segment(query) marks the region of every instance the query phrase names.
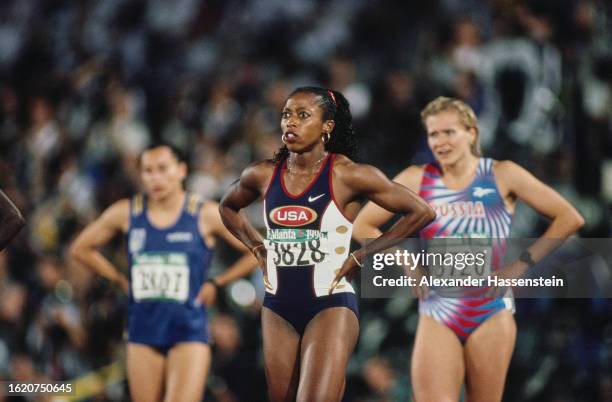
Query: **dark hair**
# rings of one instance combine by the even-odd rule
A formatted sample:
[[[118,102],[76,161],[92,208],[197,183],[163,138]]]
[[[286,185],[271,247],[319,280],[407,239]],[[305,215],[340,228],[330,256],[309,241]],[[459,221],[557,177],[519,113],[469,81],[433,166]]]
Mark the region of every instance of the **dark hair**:
[[[299,87],[292,92],[289,97],[299,93],[309,93],[319,97],[318,101],[320,106],[323,110],[323,120],[334,120],[335,124],[329,140],[325,145],[325,151],[342,154],[351,159],[356,158],[357,148],[357,143],[354,129],[352,123],[352,117],[348,100],[339,91],[318,87],[308,86],[306,87]],[[275,164],[282,162],[288,157],[289,151],[285,144],[275,152],[272,161]]]
[[[142,157],[144,153],[157,148],[165,147],[169,149],[172,154],[177,160],[180,163],[187,163],[186,157],[182,151],[177,147],[169,143],[162,141],[155,141],[147,146],[145,149],[143,149],[138,158],[138,166],[141,166]]]

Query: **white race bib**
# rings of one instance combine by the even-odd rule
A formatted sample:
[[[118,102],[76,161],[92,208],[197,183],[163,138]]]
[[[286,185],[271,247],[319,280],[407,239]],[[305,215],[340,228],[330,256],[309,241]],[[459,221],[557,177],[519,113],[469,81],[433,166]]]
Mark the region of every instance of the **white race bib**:
[[[147,253],[134,256],[133,260],[131,280],[131,288],[134,299],[137,302],[150,300],[184,302],[188,299],[189,293],[189,273],[188,258],[186,254],[182,253],[164,253],[156,254]]]
[[[318,230],[304,229],[268,229],[266,244],[266,248],[268,252],[268,263],[277,266],[306,266],[318,264],[324,261],[328,252],[325,247],[327,242],[327,233]]]

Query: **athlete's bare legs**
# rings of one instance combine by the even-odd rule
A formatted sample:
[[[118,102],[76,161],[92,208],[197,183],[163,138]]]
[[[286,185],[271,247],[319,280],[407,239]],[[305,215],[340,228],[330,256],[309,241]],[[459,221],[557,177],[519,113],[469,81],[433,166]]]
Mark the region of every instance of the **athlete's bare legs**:
[[[299,369],[300,337],[291,324],[270,309],[262,307],[262,322],[264,353],[264,364],[269,397],[272,402],[290,402],[295,400],[300,373]]]
[[[329,402],[340,401],[344,392],[346,367],[357,342],[359,334],[359,324],[355,313],[346,307],[332,307],[319,312],[309,323],[302,338],[301,349],[301,371],[296,402]]]
[[[455,402],[459,401],[465,370],[463,351],[463,346],[455,333],[444,325],[425,315],[420,315],[414,347],[412,355],[411,374],[415,402]]]
[[[144,402],[159,401],[162,399],[164,384],[165,356],[150,346],[134,343],[128,343],[127,348],[127,373],[130,392],[131,397],[134,402]]]
[[[503,392],[507,373],[516,340],[516,324],[512,313],[508,310],[502,310],[488,319],[468,337],[465,347],[466,383],[466,402],[497,402],[502,400]]]
[[[186,342],[179,343],[172,347],[168,353],[166,364],[167,369],[166,382],[165,402],[179,401],[190,402],[198,402],[202,401],[211,359],[211,353],[209,345],[199,342]]]

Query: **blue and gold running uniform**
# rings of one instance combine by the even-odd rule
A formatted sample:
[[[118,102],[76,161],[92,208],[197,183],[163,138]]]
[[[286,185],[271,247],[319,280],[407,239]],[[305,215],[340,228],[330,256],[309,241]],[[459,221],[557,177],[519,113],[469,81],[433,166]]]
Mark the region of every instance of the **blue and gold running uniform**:
[[[344,278],[329,296],[329,292],[334,277],[348,256],[352,231],[352,223],[343,215],[334,199],[332,181],[332,172],[335,155],[330,153],[323,162],[316,177],[302,193],[297,195],[290,194],[283,182],[283,174],[286,169],[286,160],[276,167],[264,198],[264,216],[267,232],[264,244],[267,250],[267,267],[268,279],[264,301],[264,306],[272,310],[293,325],[298,334],[302,334],[310,321],[318,312],[331,307],[347,307],[358,316],[357,302],[354,290],[350,283]]]
[[[195,299],[206,278],[212,255],[212,251],[205,243],[198,229],[198,218],[202,204],[197,196],[187,194],[182,212],[175,223],[165,228],[155,227],[147,218],[147,199],[142,195],[137,195],[131,200],[129,228],[127,234],[127,242],[129,261],[129,277],[130,283],[128,313],[128,336],[129,342],[145,344],[165,351],[178,342],[208,342],[207,314],[203,305],[195,303]]]

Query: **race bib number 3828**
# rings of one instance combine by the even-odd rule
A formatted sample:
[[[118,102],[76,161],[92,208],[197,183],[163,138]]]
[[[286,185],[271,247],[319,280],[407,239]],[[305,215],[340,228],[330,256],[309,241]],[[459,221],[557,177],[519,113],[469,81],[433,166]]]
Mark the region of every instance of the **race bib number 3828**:
[[[306,266],[320,263],[326,259],[326,253],[322,240],[327,240],[327,232],[313,229],[287,228],[281,229],[268,229],[267,236],[267,243],[268,257],[270,262],[277,266]]]
[[[184,302],[188,299],[189,291],[189,273],[188,258],[186,254],[182,253],[142,253],[134,256],[133,260],[131,280],[131,288],[133,297],[136,302],[145,301],[167,301]]]

